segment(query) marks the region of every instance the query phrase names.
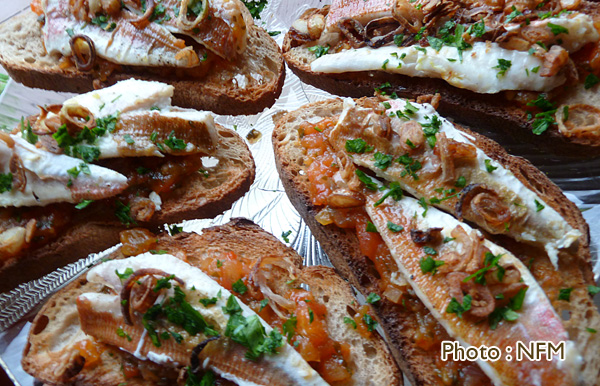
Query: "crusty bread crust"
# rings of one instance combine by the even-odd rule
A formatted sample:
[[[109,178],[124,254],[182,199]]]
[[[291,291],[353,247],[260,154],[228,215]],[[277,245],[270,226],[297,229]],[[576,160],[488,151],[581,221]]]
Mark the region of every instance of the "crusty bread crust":
[[[281,93],[285,76],[285,67],[281,50],[264,29],[252,25],[248,31],[248,48],[237,62],[225,68],[216,66],[205,78],[199,80],[189,79],[176,80],[149,74],[142,70],[125,73],[111,73],[105,81],[95,83],[102,88],[132,77],[143,80],[161,81],[173,85],[175,89],[173,100],[174,105],[202,110],[209,110],[219,114],[231,115],[255,114],[273,105],[276,99]],[[48,55],[44,47],[41,28],[37,15],[29,10],[0,24],[0,63],[14,80],[30,87],[67,92],[85,93],[94,90],[94,76],[90,73],[83,73],[74,68],[60,69],[60,56]],[[248,75],[248,84],[244,87],[238,87],[234,77],[239,74]]]
[[[161,210],[155,213],[150,222],[138,225],[157,228],[166,223],[174,223],[189,219],[214,217],[230,208],[233,203],[248,191],[255,178],[255,167],[253,158],[246,143],[236,132],[217,124],[218,141],[216,158],[220,161],[206,176],[199,173],[193,174],[174,190],[161,206]],[[4,262],[0,269],[0,292],[5,292],[20,284],[40,277],[56,269],[86,256],[90,253],[104,250],[119,242],[119,233],[127,227],[115,219],[112,211],[106,212],[106,206],[95,207],[91,205],[79,213],[60,237],[47,245],[28,252],[26,256]]]
[[[385,344],[379,336],[373,334],[373,339],[367,339],[343,323],[343,317],[348,315],[347,307],[357,304],[349,285],[330,268],[318,266],[301,268],[302,258],[292,249],[284,245],[251,221],[244,219],[234,219],[227,224],[203,230],[202,234],[182,233],[172,237],[164,234],[159,237],[159,247],[172,253],[183,252],[190,264],[197,265],[207,256],[231,251],[246,259],[257,260],[263,256],[266,251],[288,261],[301,270],[302,281],[309,285],[317,299],[327,305],[328,311],[326,322],[333,339],[351,344],[353,362],[353,382],[345,384],[359,386],[402,385],[402,377]],[[89,284],[82,275],[76,281],[54,295],[43,307],[34,320],[22,361],[23,367],[29,373],[46,382],[61,384],[65,382],[61,370],[66,367],[68,355],[64,354],[59,357],[49,352],[63,331],[69,330],[72,337],[61,346],[64,351],[72,352],[71,347],[84,337],[80,333],[74,300],[80,293],[98,290],[97,286]],[[103,354],[101,359],[109,362],[100,366],[85,368],[69,381],[76,385],[113,385],[123,382],[119,361],[127,360],[138,364],[138,359],[117,349],[107,346],[108,352],[119,353],[117,357],[112,356],[110,360]],[[122,258],[121,252],[115,252],[111,258]],[[290,280],[287,276],[281,280]]]
[[[332,225],[323,226],[314,219],[320,208],[314,206],[310,199],[308,178],[303,171],[304,152],[299,143],[298,125],[307,120],[314,122],[340,114],[342,110],[342,101],[337,99],[308,104],[284,116],[276,125],[272,136],[277,168],[289,199],[307,224],[338,271],[365,295],[378,290],[378,275],[369,259],[360,252],[358,239],[355,232]],[[572,292],[571,302],[557,301],[557,294],[547,294],[558,311],[565,310],[570,313],[570,320],[564,323],[586,360],[583,376],[588,384],[596,384],[600,369],[597,337],[584,331],[591,326],[600,326],[598,311],[587,292],[587,285],[593,284],[589,247],[589,229],[580,212],[544,174],[522,158],[510,156],[501,146],[487,138],[461,127],[457,127],[476,137],[477,144],[489,157],[498,161],[508,168],[524,183],[533,190],[568,221],[570,225],[580,230],[584,236],[578,246],[568,254],[561,254],[560,279],[566,288],[572,287],[579,289]],[[392,351],[405,374],[416,385],[439,384],[440,380],[432,375],[436,367],[435,360],[414,345],[414,316],[401,307],[383,299],[376,307]],[[527,263],[531,257],[553,270],[544,252],[501,237],[496,237],[495,241],[506,247]]]
[[[452,86],[441,79],[413,77],[381,71],[369,71],[335,74],[312,72],[310,64],[317,57],[308,51],[306,46],[296,46],[289,31],[285,36],[283,44],[283,55],[288,66],[303,82],[337,95],[355,98],[373,96],[375,89],[388,82],[392,85],[384,90],[390,94],[394,92],[400,97],[409,98],[438,93],[442,96],[438,110],[442,115],[451,117],[461,124],[469,126],[474,130],[478,128],[491,127],[495,128],[514,143],[525,141],[529,142],[540,152],[589,158],[598,156],[597,146],[600,146],[600,137],[593,140],[589,138],[564,137],[555,126],[542,135],[535,135],[532,131],[532,120],[527,118],[527,111],[508,101],[503,95],[489,94],[481,94]],[[597,5],[592,6],[586,5],[596,11]],[[560,102],[568,104],[568,100]]]

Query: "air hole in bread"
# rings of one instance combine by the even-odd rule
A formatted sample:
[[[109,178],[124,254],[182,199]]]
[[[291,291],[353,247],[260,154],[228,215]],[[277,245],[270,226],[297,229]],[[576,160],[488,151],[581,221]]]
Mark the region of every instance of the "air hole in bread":
[[[367,358],[371,359],[376,357],[377,355],[377,350],[370,344],[365,343],[364,345],[363,343],[363,348],[367,357]]]
[[[562,310],[561,313],[561,317],[563,320],[564,321],[569,321],[571,318],[571,312],[567,310]]]
[[[36,322],[33,327],[32,332],[33,335],[37,335],[43,331],[47,326],[49,322],[49,318],[45,315],[41,315]]]
[[[36,59],[32,57],[27,57],[23,59],[25,60],[23,61],[27,61],[25,62],[32,64],[36,62]]]
[[[235,134],[229,131],[225,131],[223,130],[218,132],[220,136],[221,136],[225,138],[230,138],[234,137]]]
[[[349,316],[354,317],[352,316],[356,315],[356,311],[351,306],[347,305],[346,308],[346,310]]]
[[[18,32],[21,31],[22,27],[22,24],[20,23],[16,25],[15,24],[14,31],[14,32]]]
[[[329,297],[328,295],[324,295],[322,298],[323,302],[328,303],[329,301]]]

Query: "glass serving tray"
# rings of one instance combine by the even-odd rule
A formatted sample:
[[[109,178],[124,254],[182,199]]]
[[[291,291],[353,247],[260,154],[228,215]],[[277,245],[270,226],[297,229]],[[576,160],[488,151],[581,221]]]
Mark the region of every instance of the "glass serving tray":
[[[199,231],[206,227],[226,223],[231,217],[244,217],[249,218],[285,243],[281,236],[283,232],[292,231],[288,244],[300,254],[307,265],[325,264],[332,265],[288,199],[276,171],[271,141],[271,134],[274,127],[273,116],[282,111],[292,111],[304,104],[330,98],[332,95],[301,82],[288,68],[282,94],[273,107],[259,114],[250,116],[218,116],[215,121],[227,127],[236,127],[239,134],[244,137],[253,129],[258,130],[262,135],[258,142],[249,145],[256,164],[256,179],[249,192],[235,203],[231,209],[213,219],[186,221],[182,223],[184,231]],[[103,257],[117,248],[116,246],[106,251],[91,255],[39,279],[22,285],[10,292],[0,295],[0,364],[16,385],[29,386],[34,385],[34,379],[22,370],[20,362],[32,318],[46,298]],[[599,158],[583,161],[533,152],[528,143],[508,142],[491,129],[483,133],[503,144],[513,154],[527,158],[543,171],[564,190],[567,196],[578,205],[590,226],[595,277],[600,276],[600,263],[598,259],[598,245],[600,241],[600,148]],[[21,117],[39,113],[38,105],[60,103],[74,94],[59,93],[27,88],[10,80],[0,96],[0,128],[13,128]],[[324,6],[321,1],[270,0],[256,23],[269,31],[282,31],[273,38],[281,45],[285,31],[307,8]],[[8,17],[29,6],[27,0],[11,1],[3,14]]]

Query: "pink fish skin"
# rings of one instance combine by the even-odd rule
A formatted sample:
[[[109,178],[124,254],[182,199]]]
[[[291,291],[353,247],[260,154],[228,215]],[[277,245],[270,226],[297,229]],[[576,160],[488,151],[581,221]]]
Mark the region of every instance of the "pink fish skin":
[[[396,3],[396,0],[334,0],[331,5],[326,21],[326,30],[336,29],[338,21],[343,18],[353,18],[364,24],[373,19],[392,15],[392,11]]]

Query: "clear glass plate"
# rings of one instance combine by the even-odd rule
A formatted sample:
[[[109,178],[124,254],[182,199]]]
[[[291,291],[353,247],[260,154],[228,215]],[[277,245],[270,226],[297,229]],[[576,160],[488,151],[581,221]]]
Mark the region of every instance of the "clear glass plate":
[[[303,257],[307,265],[323,264],[331,265],[325,254],[287,198],[275,167],[271,139],[271,134],[274,127],[272,119],[277,112],[294,110],[304,104],[330,98],[330,94],[302,83],[288,68],[282,94],[273,107],[253,116],[218,116],[215,121],[228,127],[236,127],[239,134],[244,137],[253,129],[258,130],[262,135],[259,141],[249,145],[256,163],[256,179],[249,192],[234,204],[232,208],[218,217],[208,220],[192,220],[182,223],[185,231],[198,231],[205,227],[222,224],[234,217],[244,217],[249,218],[284,242],[282,232],[293,231],[289,237],[290,245]],[[102,257],[118,246],[107,251],[89,256],[30,283],[26,283],[9,293],[0,295],[0,364],[18,386],[33,386],[33,378],[24,372],[20,365],[22,351],[25,345],[30,322],[36,311],[46,298]],[[549,175],[584,212],[584,216],[590,225],[596,279],[600,272],[597,256],[600,239],[600,158],[586,161],[555,157],[545,154],[533,153],[527,144],[501,142],[513,154],[525,157]],[[27,88],[10,80],[0,98],[0,127],[14,127],[21,117],[39,113],[38,105],[60,103],[72,95]],[[271,0],[256,23],[269,31],[282,31],[274,38],[280,45],[289,26],[308,8],[324,6],[319,0],[303,1]],[[27,6],[27,1],[21,0],[10,4],[9,15]],[[490,130],[484,133],[493,138],[498,138],[498,134]]]

